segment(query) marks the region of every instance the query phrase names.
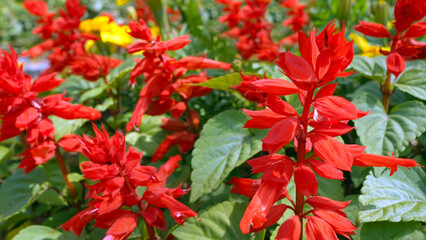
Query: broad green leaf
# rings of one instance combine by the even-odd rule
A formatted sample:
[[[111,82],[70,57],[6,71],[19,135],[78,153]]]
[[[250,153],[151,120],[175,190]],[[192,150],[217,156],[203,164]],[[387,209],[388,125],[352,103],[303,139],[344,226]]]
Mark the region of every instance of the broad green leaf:
[[[61,232],[57,231],[54,229],[46,226],[40,225],[33,225],[27,227],[19,232],[12,240],[54,240],[58,239],[61,234]]]
[[[114,104],[114,100],[110,99],[112,98],[108,98],[106,99],[102,102],[102,103],[95,106],[94,108],[99,111],[102,112],[106,111],[106,110]]]
[[[366,77],[380,82],[384,81],[386,77],[386,73],[384,68],[378,63],[374,60],[379,60],[375,58],[371,58],[363,56],[356,55],[353,60],[350,66],[352,68],[361,74]]]
[[[417,69],[409,69],[401,74],[401,76],[399,77],[395,86],[402,91],[406,92],[420,99],[425,100],[426,100],[426,71]]]
[[[359,240],[417,240],[426,239],[426,227],[420,222],[400,222],[396,223],[390,222],[374,222],[370,223],[364,223],[362,226]]]
[[[360,222],[389,221],[395,222],[404,221],[424,221],[426,214],[426,175],[422,169],[415,167],[410,170],[406,168],[399,168],[398,171],[389,177],[389,170],[384,171],[381,175],[376,177],[371,173],[366,179],[359,198],[360,206],[359,218]]]
[[[86,122],[89,120],[85,119],[77,119],[69,120],[63,119],[52,115],[48,117],[53,123],[55,127],[55,132],[54,137],[56,141],[60,140],[63,136],[69,134],[73,133],[78,129]]]
[[[228,74],[224,76],[213,78],[201,83],[195,84],[197,86],[202,86],[221,90],[234,92],[237,91],[232,89],[229,87],[237,85],[242,81],[241,77],[239,73],[231,73],[233,74]]]
[[[199,215],[200,223],[194,218],[188,219],[184,226],[179,227],[174,230],[173,234],[177,239],[194,240],[230,239],[236,239],[241,240],[246,239],[250,239],[251,234],[243,235],[240,230],[239,224],[248,204],[231,202],[227,201],[216,205],[203,212]]]
[[[46,174],[42,168],[39,167],[27,174],[24,174],[23,170],[19,169],[2,183],[0,189],[0,222],[5,220],[21,211],[32,203],[44,192],[48,189],[48,185]]]
[[[204,194],[210,192],[219,186],[221,182],[225,179],[234,168],[240,165],[255,154],[262,150],[262,145],[261,138],[265,135],[265,131],[254,129],[246,129],[242,127],[249,118],[241,111],[233,110],[229,110],[219,114],[208,120],[203,129],[200,138],[196,141],[192,155],[192,164],[193,170],[191,177],[193,183],[190,198],[191,202],[195,201]]]
[[[354,121],[357,133],[360,138],[361,143],[367,147],[366,151],[370,153],[389,156],[393,152],[397,155],[405,149],[409,144],[412,141],[426,130],[426,108],[424,104],[418,101],[409,101],[396,106],[392,109],[389,115],[387,115],[380,100],[369,94],[365,93],[360,95],[353,99],[353,103],[362,111],[370,111],[370,114],[360,119]]]
[[[47,205],[63,206],[67,206],[68,205],[64,198],[60,195],[56,191],[52,189],[48,189],[48,190],[44,192],[38,197],[36,201]]]
[[[0,163],[11,156],[12,154],[12,153],[11,149],[5,146],[0,145]]]

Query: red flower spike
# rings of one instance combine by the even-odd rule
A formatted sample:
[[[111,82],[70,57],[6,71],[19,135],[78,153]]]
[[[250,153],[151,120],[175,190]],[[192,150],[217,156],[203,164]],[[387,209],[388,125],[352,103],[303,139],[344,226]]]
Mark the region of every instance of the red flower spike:
[[[48,7],[47,3],[42,0],[25,0],[23,4],[23,7],[32,14],[38,16],[42,17],[48,14]]]
[[[406,66],[405,61],[400,54],[396,52],[392,52],[387,56],[386,61],[387,67],[390,72],[396,76],[394,77],[398,77],[400,73],[402,73],[405,69]]]
[[[294,165],[294,161],[290,158],[284,155],[278,154],[271,154],[273,155],[268,155],[260,157],[246,161],[252,168],[252,173],[256,173],[265,172],[269,167],[269,166],[282,162],[288,165]]]
[[[306,235],[307,239],[312,240],[339,240],[336,235],[332,227],[325,221],[320,218],[313,216],[309,216],[306,221],[305,230]]]
[[[181,226],[182,225],[184,224],[185,218],[192,217],[196,217],[197,213],[193,211],[183,204],[177,201],[177,200],[170,196],[163,194],[159,199],[159,201],[163,204],[170,210],[171,214],[171,215],[174,219],[177,224],[178,222]]]
[[[296,189],[306,196],[308,197],[312,195],[312,194],[316,196],[317,194],[318,186],[318,182],[313,171],[309,166],[304,163],[297,163],[294,172],[294,180],[296,185]]]
[[[292,141],[296,134],[297,129],[299,124],[296,118],[292,117],[289,117],[275,124],[271,129],[266,137],[262,139],[263,145],[262,143],[262,148],[267,151],[271,154],[276,153],[280,149]]]
[[[299,215],[294,215],[290,217],[280,226],[276,238],[276,240],[298,240],[300,239],[301,229],[300,219]]]
[[[384,25],[377,23],[372,23],[359,20],[359,25],[354,26],[354,29],[359,32],[363,33],[363,34],[371,37],[382,38],[391,38],[391,36]]]
[[[257,89],[268,94],[277,95],[289,95],[297,93],[298,89],[292,82],[286,80],[280,79],[263,79],[255,81],[254,80],[253,84]]]
[[[189,57],[184,57],[178,60],[176,66],[178,68],[182,67],[188,69],[188,70],[207,69],[211,68],[212,69],[221,69],[226,70],[231,68],[231,64],[229,64],[209,59],[208,59],[204,57],[199,57],[187,56]]]
[[[65,230],[68,231],[73,231],[76,235],[80,236],[83,229],[86,225],[96,218],[97,214],[95,210],[95,209],[89,207],[89,208],[82,211],[78,213],[69,220],[60,226]]]

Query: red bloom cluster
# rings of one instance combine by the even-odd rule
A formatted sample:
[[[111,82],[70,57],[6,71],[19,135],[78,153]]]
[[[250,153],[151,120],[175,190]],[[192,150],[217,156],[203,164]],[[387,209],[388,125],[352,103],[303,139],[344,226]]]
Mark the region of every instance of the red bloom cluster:
[[[69,65],[75,56],[85,55],[84,44],[89,39],[95,40],[99,37],[89,34],[81,34],[78,29],[79,28],[80,20],[84,15],[86,8],[80,4],[79,0],[67,0],[65,3],[65,9],[59,9],[59,16],[52,12],[48,11],[47,3],[42,0],[26,0],[24,3],[24,7],[29,13],[38,17],[37,22],[41,25],[33,30],[33,34],[40,34],[43,42],[22,53],[23,56],[37,57],[46,51],[53,51],[48,57],[50,61],[50,67],[41,74],[43,75],[55,72],[59,72]]]
[[[56,73],[47,74],[36,79],[32,82],[31,77],[23,72],[22,67],[19,67],[17,61],[18,56],[11,47],[11,53],[2,50],[4,56],[0,56],[0,114],[1,120],[0,137],[0,141],[16,136],[26,131],[26,140],[29,146],[23,154],[24,158],[19,166],[27,172],[31,171],[38,165],[46,162],[53,157],[57,146],[53,137],[55,130],[52,121],[48,119],[48,116],[53,115],[66,119],[86,118],[85,119],[95,120],[101,117],[101,113],[94,109],[80,105],[69,104],[70,98],[65,98],[63,94],[55,94],[42,98],[38,96],[40,92],[46,92],[60,85],[65,80],[55,78]]]
[[[271,1],[269,0],[245,0],[246,5],[242,6],[242,2],[234,0],[216,0],[216,2],[225,5],[224,12],[227,13],[219,18],[219,22],[226,22],[227,27],[231,29],[221,35],[232,37],[237,39],[236,47],[244,59],[248,59],[253,55],[257,54],[258,59],[268,61],[273,61],[277,59],[279,50],[279,45],[272,40],[270,34],[272,29],[272,25],[265,17],[267,7]]]
[[[377,23],[373,23],[360,21],[360,24],[354,27],[354,29],[370,37],[383,38],[388,38],[392,39],[390,52],[381,49],[381,53],[387,55],[386,63],[389,71],[397,77],[405,68],[405,60],[421,59],[426,58],[426,43],[413,40],[416,38],[426,35],[426,21],[424,21],[413,23],[420,20],[426,16],[426,1],[408,0],[397,0],[394,10],[395,21],[394,24],[396,31],[393,36],[389,33],[384,25]]]
[[[283,26],[289,26],[290,28],[294,33],[291,35],[281,40],[280,42],[285,45],[292,45],[296,43],[298,39],[298,35],[297,31],[301,30],[309,21],[309,16],[305,11],[306,5],[304,4],[300,4],[298,0],[284,0],[281,2],[281,6],[282,6],[289,9],[289,12],[286,14],[290,17],[283,21]]]
[[[266,105],[268,109],[257,111],[243,110],[250,118],[244,127],[264,129],[272,128],[263,140],[263,150],[269,152],[269,155],[247,161],[252,167],[253,173],[263,173],[261,180],[233,179],[234,186],[233,191],[253,197],[240,223],[242,233],[257,232],[275,223],[288,208],[296,213],[279,228],[277,239],[300,239],[303,219],[306,219],[306,235],[308,239],[338,239],[336,233],[344,236],[351,235],[356,228],[346,218],[342,210],[348,203],[337,202],[323,197],[317,197],[318,183],[314,172],[325,178],[343,180],[343,170],[351,172],[351,166],[378,166],[391,168],[391,175],[398,166],[413,167],[417,165],[414,160],[380,156],[364,153],[365,147],[356,145],[346,145],[335,138],[354,129],[348,125],[348,121],[360,118],[368,114],[359,110],[352,103],[341,97],[333,96],[336,84],[328,84],[337,77],[346,76],[351,73],[343,72],[351,62],[354,55],[352,43],[345,40],[344,33],[336,30],[333,24],[329,24],[322,32],[315,36],[314,30],[307,36],[299,31],[299,45],[301,57],[285,52],[280,54],[277,64],[291,82],[280,79],[267,79],[254,82],[256,87],[267,94]],[[297,93],[303,106],[303,112],[300,116],[291,105],[281,99],[278,95],[288,95]],[[293,140],[297,153],[297,160],[275,153],[280,149]],[[286,188],[293,175],[297,191],[296,203],[286,194]],[[284,197],[288,197],[292,205],[274,205],[274,203]],[[304,202],[310,205],[315,209],[303,213]],[[306,154],[312,151],[312,155],[306,159]]]
[[[120,65],[122,61],[117,59],[94,54],[85,55],[73,57],[71,64],[71,70],[73,74],[83,76],[84,79],[91,81],[95,81],[101,78],[105,78],[109,73],[111,68],[114,68]]]
[[[88,186],[89,190],[86,197],[93,201],[87,203],[89,207],[79,213],[61,226],[66,230],[72,231],[79,236],[83,228],[93,220],[96,220],[95,227],[108,229],[106,239],[125,239],[133,232],[137,225],[139,217],[143,217],[146,224],[166,231],[166,225],[163,213],[160,208],[168,208],[176,222],[183,225],[186,217],[197,217],[196,213],[175,199],[186,194],[188,190],[182,190],[180,186],[174,189],[166,188],[167,179],[178,165],[181,156],[172,157],[157,171],[155,167],[139,165],[143,154],[137,152],[132,146],[126,153],[126,145],[124,136],[118,131],[111,139],[104,128],[102,132],[94,125],[96,138],[85,136],[79,138],[82,146],[82,153],[91,160],[81,163],[82,172],[86,178],[98,182]],[[138,196],[136,189],[139,186],[147,187],[142,197]],[[130,207],[137,206],[140,211],[135,212],[123,207]]]
[[[175,120],[182,126],[182,122],[177,121],[185,111],[189,122],[189,132],[184,128],[174,129],[175,133],[169,136],[161,145],[155,156],[154,160],[164,155],[171,146],[179,144],[182,151],[188,151],[192,146],[198,135],[194,135],[198,126],[193,123],[192,111],[188,109],[187,104],[190,98],[204,95],[212,91],[204,87],[194,86],[193,84],[209,80],[205,73],[183,77],[189,70],[208,69],[229,69],[232,65],[208,59],[204,57],[194,57],[190,56],[182,58],[178,60],[170,57],[166,52],[181,49],[190,43],[189,36],[187,35],[174,38],[167,41],[161,41],[160,36],[154,38],[150,30],[142,19],[138,22],[133,21],[129,24],[130,30],[129,34],[141,40],[128,46],[128,53],[138,52],[143,50],[144,59],[136,59],[137,63],[130,76],[130,82],[133,86],[136,82],[136,76],[144,75],[146,84],[140,93],[140,98],[136,106],[131,119],[126,128],[129,131],[139,125],[144,114],[159,115],[171,111]],[[174,100],[171,96],[176,92],[180,96],[181,101]]]

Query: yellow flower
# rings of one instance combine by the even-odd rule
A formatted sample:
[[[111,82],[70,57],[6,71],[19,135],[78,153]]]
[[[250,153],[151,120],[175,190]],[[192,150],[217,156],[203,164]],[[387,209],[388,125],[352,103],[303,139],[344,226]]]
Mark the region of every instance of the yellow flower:
[[[129,0],[116,0],[116,2],[118,6],[122,6],[128,3],[129,2],[131,1]]]
[[[88,40],[84,45],[84,50],[85,48],[86,52],[90,52],[90,49],[95,45],[95,41],[93,40]]]
[[[109,22],[111,23],[101,26],[100,31],[101,40],[104,42],[112,43],[118,45],[122,47],[125,47],[129,45],[133,42],[133,38],[126,32],[130,31],[129,27],[124,25],[123,26],[119,26],[114,22]]]
[[[108,24],[110,20],[110,17],[106,16],[99,16],[92,19],[87,19],[81,22],[79,26],[79,30],[82,32],[94,33],[98,33],[99,32],[101,27]]]
[[[152,34],[155,39],[160,33],[160,30],[158,26],[154,26],[150,28]]]
[[[389,50],[389,47],[371,46],[370,45],[367,40],[363,37],[354,33],[351,33],[349,36],[359,48],[360,49],[362,53],[358,54],[362,56],[373,57],[381,55],[380,51],[380,47],[383,50]]]

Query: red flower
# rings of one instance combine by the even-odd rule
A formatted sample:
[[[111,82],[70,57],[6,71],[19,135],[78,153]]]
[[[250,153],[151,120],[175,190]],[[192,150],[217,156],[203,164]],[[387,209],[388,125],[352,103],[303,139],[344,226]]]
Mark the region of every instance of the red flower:
[[[65,98],[63,94],[58,94],[47,96],[43,98],[38,97],[38,93],[48,91],[60,85],[64,80],[55,78],[56,73],[44,75],[32,81],[31,77],[23,72],[17,63],[17,55],[11,47],[11,54],[3,50],[3,56],[0,56],[0,71],[2,75],[0,79],[0,116],[2,123],[0,130],[0,141],[13,137],[26,131],[26,140],[30,147],[23,153],[24,157],[19,167],[25,169],[25,173],[33,170],[37,165],[45,163],[53,157],[56,147],[54,136],[55,129],[52,122],[47,117],[53,115],[66,119],[70,119],[83,118],[91,120],[96,120],[101,117],[101,113],[94,109],[80,105],[71,104],[69,98]]]
[[[71,63],[71,69],[73,74],[83,76],[86,80],[93,81],[106,77],[109,73],[111,68],[114,68],[120,65],[122,61],[114,58],[108,57],[92,54],[93,55],[78,56],[73,59]]]
[[[267,93],[266,105],[269,109],[257,111],[243,110],[251,118],[244,127],[261,128],[272,128],[263,140],[263,149],[271,154],[248,161],[255,173],[263,172],[259,187],[259,180],[252,181],[232,179],[234,186],[233,191],[253,197],[240,223],[242,233],[254,232],[271,225],[271,221],[279,218],[273,212],[272,207],[276,201],[283,197],[288,198],[293,206],[286,206],[295,212],[279,229],[277,239],[299,239],[302,226],[301,217],[306,219],[306,239],[337,239],[336,233],[345,236],[352,235],[355,228],[346,217],[342,209],[349,204],[335,201],[322,197],[317,197],[318,182],[314,172],[325,178],[343,180],[342,170],[350,171],[352,166],[385,166],[391,168],[391,174],[400,166],[412,167],[418,164],[412,159],[400,159],[363,153],[366,147],[355,145],[346,145],[335,138],[348,132],[354,128],[348,125],[348,121],[360,118],[367,114],[357,109],[355,105],[344,99],[333,95],[337,84],[327,84],[337,77],[349,75],[342,71],[351,63],[353,56],[352,43],[345,40],[342,32],[334,32],[334,25],[329,25],[315,37],[313,30],[308,38],[300,32],[299,39],[301,58],[288,52],[281,54],[277,63],[293,84],[281,79],[260,80],[253,83],[257,88]],[[298,114],[293,107],[276,95],[285,95],[297,92],[303,107],[302,115]],[[282,155],[274,154],[293,140],[297,153],[296,161]],[[293,174],[296,187],[296,204],[286,193],[286,187]],[[310,211],[304,212],[302,207],[306,202],[315,208]],[[306,154],[313,150],[313,154],[306,160]],[[308,198],[305,203],[304,196]]]

